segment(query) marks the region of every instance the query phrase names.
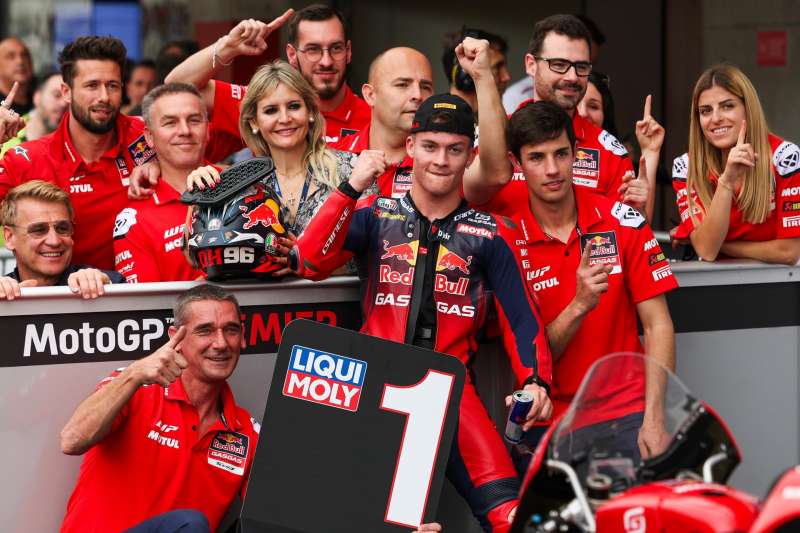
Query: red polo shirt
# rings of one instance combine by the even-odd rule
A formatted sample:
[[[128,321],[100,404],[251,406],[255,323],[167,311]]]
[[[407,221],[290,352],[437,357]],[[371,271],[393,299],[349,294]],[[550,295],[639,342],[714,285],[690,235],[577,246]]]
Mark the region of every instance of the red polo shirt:
[[[194,509],[205,513],[214,532],[237,493],[243,494],[257,444],[258,430],[247,411],[236,405],[230,388],[226,383],[222,390],[223,417],[202,435],[197,434],[198,413],[191,404],[180,379],[166,389],[157,385],[141,387],[128,402],[116,419],[111,433],[87,452],[81,466],[76,486],[68,502],[66,514],[61,531],[86,533],[119,532],[161,513],[184,508]],[[102,381],[98,388],[118,375],[118,371]]]
[[[522,265],[528,269],[529,283],[538,296],[540,312],[545,325],[551,323],[574,298],[576,290],[576,275],[585,243],[592,242],[590,261],[613,265],[608,291],[600,296],[599,303],[586,317],[561,356],[554,361],[554,377],[551,397],[554,405],[554,417],[560,415],[568,406],[589,367],[602,356],[619,351],[644,352],[638,336],[636,304],[678,287],[668,263],[644,218],[637,210],[619,202],[613,202],[582,187],[573,186],[578,210],[578,224],[565,244],[544,234],[528,207],[512,216],[523,232],[528,245]],[[629,414],[629,402],[641,397],[641,391],[624,380],[609,382],[607,394],[618,402],[622,413]]]
[[[191,281],[203,276],[202,272],[193,268],[184,257],[181,247],[187,210],[187,206],[180,202],[180,196],[176,190],[164,180],[159,180],[152,197],[132,202],[117,215],[114,231],[114,245],[115,269],[125,276],[127,283],[171,281]]]
[[[576,111],[572,121],[576,139],[575,159],[573,165],[573,184],[583,187],[614,201],[621,199],[618,189],[622,184],[623,177],[628,173],[633,174],[633,167],[624,145],[611,134],[582,117]],[[482,208],[491,212],[508,213],[523,209],[527,203],[527,185],[524,175],[519,167],[515,165],[511,181],[497,193],[490,203]],[[518,109],[533,101],[529,100],[520,104]]]
[[[26,142],[8,151],[0,162],[0,198],[4,198],[10,188],[28,181],[38,179],[53,183],[68,192],[75,212],[76,231],[74,237],[73,263],[86,264],[102,269],[113,269],[113,249],[111,236],[116,215],[127,203],[127,192],[130,174],[134,166],[150,160],[154,155],[154,151],[146,145],[143,133],[144,125],[140,118],[119,115],[116,124],[117,143],[101,156],[100,160],[90,163],[84,162],[72,142],[68,129],[70,114],[66,113],[56,131],[37,140]]]
[[[752,224],[744,220],[744,216],[735,200],[731,206],[729,226],[725,241],[763,241],[786,238],[800,237],[800,148],[795,144],[771,134],[769,136],[773,177],[773,188],[770,213],[765,221],[759,224]],[[673,187],[676,193],[676,201],[682,219],[675,238],[688,238],[696,227],[690,215],[686,184],[689,163],[688,154],[684,154],[673,161]],[[702,203],[694,193],[695,215],[699,223],[703,218]],[[712,183],[712,189],[716,190],[718,176],[711,173],[708,178]]]
[[[329,143],[335,143],[339,140],[345,137],[353,134],[364,128],[368,127],[371,120],[371,109],[367,103],[353,93],[347,84],[345,84],[345,95],[342,101],[337,108],[329,112],[322,113],[326,120],[326,141]]]
[[[406,155],[401,162],[387,166],[385,172],[377,178],[377,184],[381,195],[399,198],[405,195],[411,188],[413,164],[413,159]],[[364,150],[370,149],[369,144],[369,138],[370,126],[368,125],[356,133],[338,141],[329,146],[333,149],[359,154]]]

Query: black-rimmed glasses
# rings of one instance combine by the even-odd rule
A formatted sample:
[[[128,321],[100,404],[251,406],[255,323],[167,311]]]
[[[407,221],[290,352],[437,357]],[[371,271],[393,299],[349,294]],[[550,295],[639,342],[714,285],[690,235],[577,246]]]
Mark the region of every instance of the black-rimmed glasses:
[[[550,70],[559,74],[564,74],[568,72],[570,68],[575,68],[576,75],[580,77],[588,77],[592,70],[592,64],[589,62],[584,62],[580,61],[576,62],[561,58],[547,58],[534,56],[536,60],[547,62]]]

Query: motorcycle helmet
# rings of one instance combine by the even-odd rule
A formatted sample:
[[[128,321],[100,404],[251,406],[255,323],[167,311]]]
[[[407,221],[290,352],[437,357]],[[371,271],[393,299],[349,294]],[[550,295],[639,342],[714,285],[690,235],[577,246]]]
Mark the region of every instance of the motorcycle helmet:
[[[265,178],[275,171],[271,158],[255,158],[230,167],[220,174],[221,181],[216,187],[184,193],[181,201],[194,205],[188,240],[188,250],[191,261],[213,281],[266,277],[285,266],[276,262],[277,239],[287,233],[281,214],[280,200],[275,191],[265,184]]]

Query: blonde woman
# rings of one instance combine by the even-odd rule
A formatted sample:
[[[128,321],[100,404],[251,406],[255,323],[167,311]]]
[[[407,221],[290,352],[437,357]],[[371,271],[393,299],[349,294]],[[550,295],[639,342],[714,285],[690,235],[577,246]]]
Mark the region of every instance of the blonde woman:
[[[719,65],[706,70],[700,77],[693,91],[690,121],[689,152],[674,160],[673,183],[682,223],[671,232],[676,241],[688,239],[703,260],[712,261],[721,255],[737,258],[749,258],[771,263],[794,264],[800,259],[800,147],[769,132],[758,96],[751,82],[740,69],[731,65]]]
[[[274,189],[281,199],[283,218],[292,234],[299,235],[331,192],[353,174],[364,173],[375,175],[382,173],[385,167],[383,152],[367,151],[359,155],[356,163],[354,154],[327,149],[324,138],[325,124],[319,108],[316,93],[301,75],[286,62],[278,60],[259,67],[249,83],[239,111],[239,129],[243,139],[256,156],[267,156],[273,159],[276,171],[274,176],[267,178],[266,185]],[[212,186],[220,180],[218,170],[211,165],[197,169],[188,175],[188,187]]]

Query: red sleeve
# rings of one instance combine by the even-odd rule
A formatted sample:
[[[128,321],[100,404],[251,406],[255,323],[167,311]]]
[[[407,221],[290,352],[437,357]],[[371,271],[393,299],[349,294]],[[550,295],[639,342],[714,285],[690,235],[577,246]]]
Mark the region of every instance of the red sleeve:
[[[636,304],[677,288],[677,281],[671,270],[669,262],[655,238],[651,229],[641,214],[633,208],[617,201],[611,213],[619,220],[619,245],[622,249],[623,265],[623,274],[626,286],[631,295],[632,301]]]
[[[214,163],[218,162],[244,147],[240,134],[239,127],[240,105],[246,91],[246,86],[231,84],[217,80],[211,80],[215,85],[214,105],[209,128],[208,143],[206,147],[205,159]]]
[[[513,223],[504,217],[497,217],[498,235],[491,241],[486,270],[490,286],[494,292],[497,305],[498,320],[502,333],[504,347],[516,377],[520,384],[532,375],[536,375],[549,384],[552,384],[552,358],[544,324],[540,316],[535,296],[527,283],[518,244],[522,239]]]
[[[684,154],[673,161],[672,180],[673,189],[676,195],[676,202],[681,221],[678,227],[675,237],[679,239],[686,239],[695,229],[694,223],[690,215],[687,191],[688,155]],[[699,221],[702,219],[702,210],[695,208],[695,214]],[[697,202],[697,197],[694,201]]]
[[[15,157],[13,150],[9,150],[0,161],[0,200],[2,200],[7,194],[10,189],[21,183],[20,177],[14,157]]]
[[[127,207],[118,214],[115,223],[113,239],[115,270],[124,276],[127,283],[138,283],[163,281],[158,265],[158,261],[151,246],[153,240],[147,236],[141,223],[136,218],[141,215],[132,207]]]
[[[356,201],[338,190],[334,190],[298,238],[296,245],[292,252],[295,257],[297,273],[309,279],[319,280],[328,277],[332,272],[345,263],[354,255],[353,251],[346,250],[345,245],[357,205]],[[361,208],[365,208],[365,203],[374,196],[358,202]]]
[[[778,223],[777,238],[793,238],[800,237],[800,148],[795,144],[789,141],[783,141],[773,153],[773,167],[776,177],[776,190],[778,215],[777,219]]]

